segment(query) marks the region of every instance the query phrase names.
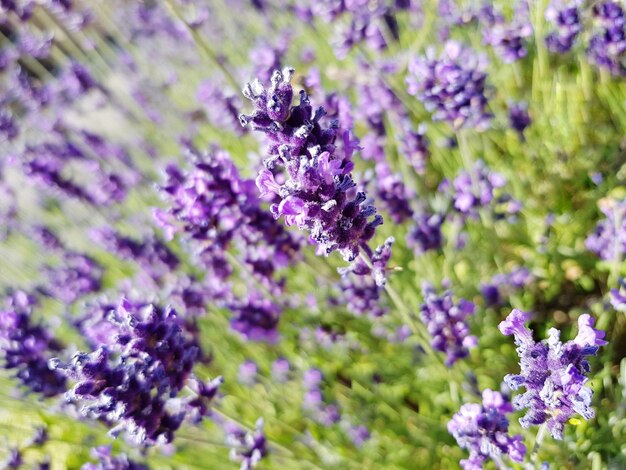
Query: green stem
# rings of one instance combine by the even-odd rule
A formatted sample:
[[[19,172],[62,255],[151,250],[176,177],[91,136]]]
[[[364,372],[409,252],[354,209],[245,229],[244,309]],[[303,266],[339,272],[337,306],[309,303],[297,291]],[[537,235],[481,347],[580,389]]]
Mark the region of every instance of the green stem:
[[[546,435],[547,431],[547,424],[543,423],[539,428],[530,458],[530,461],[533,467],[536,468],[536,465],[539,451],[542,443]]]

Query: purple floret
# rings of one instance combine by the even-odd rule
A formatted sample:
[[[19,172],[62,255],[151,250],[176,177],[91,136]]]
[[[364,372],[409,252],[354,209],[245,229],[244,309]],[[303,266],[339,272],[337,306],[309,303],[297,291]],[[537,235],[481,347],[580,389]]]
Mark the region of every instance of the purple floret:
[[[513,408],[509,402],[501,393],[487,389],[482,392],[483,404],[464,404],[448,424],[448,430],[456,440],[460,447],[469,450],[470,454],[469,459],[461,460],[461,465],[464,470],[481,470],[488,459],[493,459],[500,462],[502,457],[508,455],[513,461],[522,462],[526,451],[521,434],[512,436],[508,433],[509,423],[507,414],[512,413]]]

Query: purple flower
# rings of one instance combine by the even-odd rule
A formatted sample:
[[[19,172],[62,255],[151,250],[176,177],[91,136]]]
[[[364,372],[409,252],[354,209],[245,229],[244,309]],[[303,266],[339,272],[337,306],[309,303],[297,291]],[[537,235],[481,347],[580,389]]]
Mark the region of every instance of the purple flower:
[[[75,381],[74,387],[66,393],[67,400],[80,406],[80,413],[85,417],[101,420],[113,427],[109,433],[115,437],[124,431],[130,439],[137,444],[147,446],[165,442],[170,442],[188,412],[196,412],[200,408],[207,410],[207,405],[214,396],[217,383],[211,382],[200,391],[210,390],[211,393],[196,394],[186,399],[178,396],[185,386],[196,381],[192,374],[192,369],[199,356],[199,349],[194,339],[183,331],[175,311],[170,308],[161,308],[151,304],[135,304],[123,299],[115,309],[109,312],[105,320],[112,324],[111,334],[107,335],[107,342],[91,353],[77,352],[69,363],[64,363],[58,359],[50,360],[51,367]]]
[[[455,304],[452,291],[447,289],[442,295],[438,295],[432,286],[426,283],[422,288],[422,293],[424,301],[421,307],[421,316],[432,338],[431,345],[435,350],[446,353],[446,359],[445,364],[449,367],[456,361],[469,356],[469,349],[475,347],[478,339],[470,334],[467,317],[474,313],[475,307],[473,303],[462,298]]]
[[[508,273],[498,274],[493,277],[490,282],[482,285],[481,290],[487,306],[499,306],[505,301],[516,291],[526,286],[532,281],[533,277],[529,270],[525,268],[516,268]]]
[[[48,361],[53,354],[57,354],[62,350],[62,346],[47,328],[32,321],[31,314],[35,299],[21,291],[17,291],[11,298],[7,309],[0,311],[0,356],[3,360],[5,369],[15,372],[15,377],[30,391],[41,394],[45,397],[51,397],[66,392],[66,381],[63,375],[49,368]]]
[[[6,460],[3,464],[3,468],[10,469],[19,469],[24,463],[22,454],[18,448],[9,448],[8,451],[8,456]]]
[[[284,383],[288,381],[290,376],[290,369],[291,367],[289,361],[285,358],[280,358],[272,363],[271,374],[273,380],[279,383]]]
[[[255,362],[250,360],[247,360],[240,364],[238,371],[238,381],[242,384],[248,386],[254,385],[257,382],[258,368]]]
[[[363,249],[363,255],[355,260],[347,267],[338,268],[338,271],[342,277],[340,286],[341,290],[340,299],[347,307],[349,311],[356,315],[366,315],[374,317],[378,317],[386,313],[386,309],[381,305],[382,291],[386,281],[387,268],[392,252],[392,246],[395,241],[393,237],[389,238],[373,252],[367,245]],[[372,267],[371,269],[362,257],[367,257]]]
[[[578,320],[578,333],[574,340],[569,341],[564,344],[559,340],[559,331],[553,328],[548,331],[548,339],[541,342],[535,342],[531,331],[524,325],[529,320],[529,315],[515,308],[504,321],[500,323],[499,328],[503,335],[514,335],[520,360],[521,374],[508,374],[504,380],[511,389],[516,390],[520,387],[526,387],[526,392],[515,397],[513,404],[517,410],[527,409],[526,415],[519,420],[523,428],[546,423],[554,439],[562,439],[564,425],[576,412],[587,420],[594,417],[594,411],[591,407],[592,390],[585,385],[590,367],[585,357],[597,353],[599,347],[608,343],[602,339],[606,333],[593,329],[594,319],[587,314],[581,315]]]
[[[409,75],[407,79],[408,90],[410,94],[416,96],[432,114],[435,121],[445,121],[451,124],[454,129],[467,128],[475,128],[482,130],[489,128],[492,116],[487,110],[488,99],[485,94],[485,84],[487,76],[484,72],[485,64],[484,60],[469,49],[457,42],[449,41],[445,44],[442,54],[436,59],[434,49],[430,49],[425,57],[419,57],[412,60],[409,64]]]
[[[48,280],[48,284],[45,289],[48,294],[58,299],[67,304],[69,304],[86,295],[96,292],[100,290],[103,271],[102,267],[92,258],[86,255],[69,251],[63,255],[63,263],[58,266],[47,266],[45,270]]]
[[[426,135],[426,127],[424,124],[420,124],[416,131],[406,130],[401,138],[401,148],[402,152],[417,173],[421,175],[424,174],[426,167],[426,163],[430,156],[430,152],[429,147],[430,143]]]
[[[214,79],[209,79],[202,82],[199,86],[197,92],[197,98],[204,107],[209,118],[209,122],[213,125],[229,131],[232,131],[239,135],[243,134],[245,130],[240,126],[238,117],[240,112],[241,103],[237,96],[226,94],[220,86],[217,86]]]
[[[614,309],[618,311],[626,311],[626,280],[620,278],[618,288],[611,289],[609,295],[610,301]]]
[[[608,70],[611,74],[622,77],[626,76],[626,65],[624,65],[624,58],[626,55],[626,19],[623,8],[618,2],[612,1],[604,1],[594,5],[592,10],[594,18],[598,24],[595,34],[590,38],[587,54],[591,62],[601,68]]]
[[[415,194],[404,185],[401,174],[393,173],[387,163],[383,161],[379,161],[375,167],[375,172],[372,176],[376,187],[376,194],[378,198],[383,204],[393,222],[397,224],[401,224],[412,217],[413,211],[410,205],[410,201],[415,199]]]
[[[121,454],[115,457],[111,452],[111,446],[101,446],[91,450],[90,454],[99,463],[87,463],[82,466],[80,470],[148,470],[148,467],[142,464],[139,464],[127,458],[126,454]]]
[[[482,24],[484,43],[493,47],[495,52],[506,63],[512,63],[526,56],[527,52],[525,45],[525,40],[533,34],[533,30],[532,25],[529,19],[528,5],[524,2],[519,2],[512,21],[507,23],[501,13],[491,6],[486,6],[482,8],[478,15],[479,19]]]
[[[258,419],[254,431],[247,432],[234,423],[225,423],[226,440],[226,444],[231,447],[230,457],[232,461],[240,462],[240,470],[250,470],[256,467],[263,457],[267,456],[269,452],[267,439],[263,431],[264,424],[263,419]]]
[[[253,180],[241,178],[228,153],[217,149],[201,155],[192,148],[188,148],[188,154],[194,164],[190,172],[184,172],[176,165],[167,166],[168,181],[162,189],[171,205],[167,211],[154,210],[155,221],[164,229],[166,238],[171,239],[176,232],[180,232],[193,241],[193,247],[200,251],[198,258],[222,280],[230,276],[231,270],[224,253],[235,244],[239,247],[244,259],[263,282],[278,291],[282,290],[281,283],[272,281],[272,276],[277,269],[287,266],[296,258],[300,243],[280,225],[274,221],[271,215],[261,207]]]
[[[621,261],[626,253],[626,199],[621,200],[605,199],[599,202],[600,209],[605,216],[605,218],[599,221],[596,226],[595,231],[586,238],[586,245],[587,249],[595,253],[602,259],[608,261]]]
[[[508,115],[511,128],[517,132],[521,141],[525,140],[524,139],[523,131],[531,124],[531,119],[528,113],[528,107],[526,103],[513,103],[509,106]]]
[[[300,104],[292,107],[293,90],[290,82],[294,69],[273,72],[270,88],[266,88],[257,80],[245,86],[244,95],[256,104],[253,115],[241,115],[242,125],[251,125],[254,129],[265,133],[270,141],[265,162],[266,169],[261,170],[257,178],[257,185],[262,195],[277,195],[281,201],[270,206],[275,219],[283,216],[287,225],[296,225],[299,229],[308,231],[311,238],[326,255],[337,249],[346,261],[353,261],[358,255],[360,247],[367,244],[374,234],[375,228],[382,223],[382,217],[375,215],[376,210],[367,200],[365,193],[357,191],[351,173],[354,165],[350,158],[357,147],[347,131],[340,131],[334,123],[325,128],[320,123],[325,113],[322,107],[314,111],[305,92],[300,91]],[[284,169],[286,180],[282,185],[278,183],[272,170],[276,171],[280,167]],[[341,147],[334,143],[338,134],[341,138]]]
[[[517,214],[521,208],[520,203],[507,194],[502,194],[496,197],[496,192],[506,184],[505,178],[499,174],[491,171],[480,159],[470,171],[460,173],[453,182],[454,191],[452,195],[454,208],[465,217],[477,218],[479,209],[492,205],[495,218],[502,218]],[[440,191],[444,191],[450,186],[445,179],[440,186]]]
[[[121,259],[132,261],[140,265],[142,269],[158,282],[171,271],[175,271],[179,264],[179,259],[162,241],[153,236],[148,236],[138,240],[123,235],[110,227],[104,227],[91,232],[92,238],[99,243],[110,252],[116,253]]]
[[[483,404],[464,404],[448,424],[448,430],[456,440],[460,447],[469,450],[470,454],[469,458],[460,462],[464,470],[482,470],[486,461],[491,458],[500,463],[503,456],[508,455],[513,461],[522,462],[526,451],[521,434],[512,436],[508,434],[509,421],[506,415],[514,411],[511,405],[501,393],[487,389],[482,392]]]
[[[248,298],[244,301],[234,301],[229,303],[229,307],[233,314],[231,322],[231,328],[241,334],[246,340],[253,341],[263,341],[271,343],[277,342],[279,338],[278,325],[280,317],[281,311],[280,307],[270,300],[265,298],[257,292],[248,292]]]
[[[428,210],[422,209],[414,214],[412,224],[410,225],[409,232],[407,236],[407,246],[411,247],[418,253],[424,253],[430,250],[439,250],[443,244],[442,226],[445,219],[443,215],[429,212]]]
[[[333,404],[328,404],[324,402],[324,396],[321,389],[323,378],[322,372],[318,369],[308,369],[303,375],[303,385],[305,389],[303,408],[315,421],[325,426],[330,426],[338,422],[341,418],[338,407]]]
[[[562,54],[569,52],[572,48],[578,36],[582,29],[582,21],[580,8],[581,4],[581,0],[553,0],[546,10],[545,17],[552,25],[554,30],[545,37],[546,45],[551,52]]]

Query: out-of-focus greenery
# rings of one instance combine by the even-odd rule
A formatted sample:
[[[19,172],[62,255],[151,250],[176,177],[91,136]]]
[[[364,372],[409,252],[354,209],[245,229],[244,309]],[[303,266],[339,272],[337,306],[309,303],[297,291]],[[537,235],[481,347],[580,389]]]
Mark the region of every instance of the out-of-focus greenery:
[[[617,280],[611,263],[600,262],[583,244],[599,218],[598,201],[605,197],[624,197],[626,114],[626,84],[594,69],[585,59],[582,46],[562,58],[548,54],[543,42],[545,0],[530,2],[535,38],[528,42],[528,57],[508,66],[481,44],[480,28],[470,25],[452,30],[454,36],[489,54],[490,107],[495,116],[493,128],[483,133],[464,131],[461,148],[450,148],[440,143],[454,134],[446,123],[433,123],[421,104],[407,94],[404,83],[407,60],[436,45],[436,1],[424,1],[424,18],[415,29],[410,17],[399,15],[400,40],[376,56],[365,47],[355,47],[344,60],[337,59],[331,45],[332,27],[319,20],[305,27],[286,9],[271,9],[267,16],[239,2],[236,9],[226,0],[209,1],[213,22],[224,27],[212,37],[194,36],[197,46],[166,44],[157,36],[152,42],[128,43],[116,22],[118,3],[101,0],[85,3],[94,10],[97,23],[133,55],[141,72],[156,82],[174,72],[178,80],[166,89],[150,89],[151,103],[162,112],[159,124],[142,118],[129,96],[128,77],[116,65],[113,45],[91,32],[59,37],[58,60],[78,54],[74,46],[92,39],[97,47],[78,56],[109,89],[115,100],[96,112],[88,102],[73,114],[75,119],[113,139],[132,144],[140,134],[155,150],[152,158],[139,146],[130,151],[150,181],[136,187],[120,210],[116,226],[132,234],[138,231],[137,223],[148,220],[151,208],[162,204],[153,185],[162,181],[161,170],[165,162],[179,159],[179,136],[192,134],[199,149],[215,143],[229,151],[243,175],[253,176],[263,146],[252,133],[239,136],[190,117],[190,112],[199,108],[195,92],[202,80],[212,78],[228,90],[232,85],[214,59],[220,56],[237,81],[252,79],[247,51],[260,40],[275,41],[281,28],[291,28],[290,46],[283,63],[295,67],[297,84],[313,65],[320,69],[324,87],[357,101],[353,78],[359,74],[358,62],[391,59],[399,65],[397,74],[382,77],[407,107],[414,125],[427,122],[432,153],[425,178],[414,174],[403,157],[393,125],[388,125],[388,162],[424,200],[434,200],[441,178],[453,178],[463,166],[462,150],[473,160],[480,158],[508,179],[507,190],[524,204],[517,222],[468,221],[466,246],[459,250],[450,242],[440,252],[417,255],[405,246],[406,228],[387,222],[378,230],[377,242],[392,234],[396,240],[389,283],[406,305],[391,304],[391,313],[380,319],[359,318],[327,303],[339,278],[334,269],[342,263],[338,257],[315,257],[312,246],[306,249],[305,261],[286,272],[289,296],[315,296],[317,308],[285,310],[280,322],[281,341],[275,345],[246,343],[228,328],[229,313],[210,306],[200,323],[202,345],[215,356],[212,363],[196,372],[202,377],[225,376],[219,411],[251,428],[263,416],[272,453],[258,465],[263,469],[306,468],[369,469],[455,468],[466,455],[447,432],[447,422],[463,403],[478,402],[467,376],[473,373],[479,389],[499,389],[504,375],[519,370],[513,342],[496,328],[513,306],[534,313],[533,327],[540,338],[554,325],[569,339],[578,314],[591,312],[610,341],[592,361],[590,378],[597,417],[589,421],[575,420],[567,428],[563,442],[545,439],[538,458],[552,463],[554,468],[626,468],[626,317],[610,308],[605,295]],[[24,451],[27,463],[49,454],[53,469],[77,468],[87,460],[90,447],[111,442],[103,425],[78,421],[54,403],[16,394],[14,381],[3,371],[0,387],[0,459],[10,446],[26,443],[37,425],[46,424],[51,438],[44,448]],[[373,335],[373,324],[393,329],[404,323],[398,311],[405,308],[418,318],[422,281],[437,283],[450,278],[455,295],[478,303],[470,328],[480,341],[469,357],[449,368],[420,349],[415,337],[395,345]],[[56,228],[74,247],[92,255],[106,267],[105,290],[114,296],[120,281],[133,275],[135,268],[88,242],[87,229],[107,222],[104,216],[74,201],[37,206],[33,190],[21,174],[8,170],[12,187],[21,187],[19,214]],[[366,425],[373,436],[358,449],[339,426],[323,427],[309,420],[302,411],[303,390],[298,376],[284,385],[270,380],[271,362],[285,356],[299,371],[318,366],[325,374],[323,391],[353,423]],[[150,450],[145,457],[152,468],[234,468],[218,427],[208,421],[197,427],[184,426],[171,448]],[[27,287],[37,285],[42,254],[27,235],[13,232],[0,246],[0,277],[4,287]],[[485,307],[478,290],[479,284],[516,265],[528,268],[538,281],[509,299],[511,305],[496,309]],[[68,309],[51,299],[37,310],[66,342],[85,345],[62,320],[81,311],[80,303]],[[522,141],[507,125],[507,102],[526,100],[533,122]],[[301,338],[303,330],[320,326],[345,334],[345,340],[329,349]],[[256,361],[260,372],[259,383],[248,387],[237,382],[237,368],[246,358]],[[514,414],[510,431],[523,434],[530,451],[537,429],[522,430]],[[120,440],[113,442],[114,449],[135,457],[139,454]],[[302,49],[311,47],[316,57],[313,63],[301,63]],[[244,297],[249,287],[244,272],[235,287]],[[185,8],[163,3],[173,17]],[[591,182],[593,173],[604,175],[601,184]],[[120,113],[118,106],[127,107],[134,119]],[[202,59],[190,66],[184,62],[194,55]],[[183,255],[178,240],[170,246]],[[357,158],[358,171],[369,165]],[[455,236],[447,225],[446,238]],[[364,130],[358,122],[356,135]]]

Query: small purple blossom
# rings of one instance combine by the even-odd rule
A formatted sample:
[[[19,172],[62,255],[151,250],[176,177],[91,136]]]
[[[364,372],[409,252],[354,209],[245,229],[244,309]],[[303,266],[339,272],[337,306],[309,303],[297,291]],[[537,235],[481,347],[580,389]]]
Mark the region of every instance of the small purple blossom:
[[[226,444],[231,447],[230,456],[232,461],[240,462],[240,470],[250,470],[256,467],[263,457],[267,456],[269,452],[267,439],[263,431],[264,424],[263,419],[258,419],[254,431],[246,431],[242,429],[237,425],[229,422],[224,425],[226,436]]]
[[[483,37],[484,43],[492,46],[497,55],[506,63],[512,63],[523,58],[528,54],[525,45],[526,38],[532,36],[533,30],[529,17],[528,6],[525,2],[518,2],[514,17],[512,21],[507,23],[501,13],[491,6],[486,6],[481,9],[478,16],[483,28]]]
[[[272,363],[271,372],[272,379],[276,382],[280,383],[284,383],[288,381],[290,376],[291,368],[289,361],[285,358],[279,358]]]
[[[426,126],[421,123],[415,131],[409,129],[405,131],[401,139],[401,148],[402,152],[416,172],[421,175],[424,174],[426,167],[426,163],[430,156],[430,152],[429,148],[430,144],[428,137],[426,135]]]
[[[271,300],[264,298],[259,292],[250,292],[246,301],[236,301],[230,302],[228,306],[233,314],[231,322],[231,328],[239,333],[248,341],[263,341],[271,343],[277,342],[279,338],[278,325],[281,313],[281,308]]]
[[[513,408],[509,402],[501,393],[487,389],[482,392],[483,404],[464,404],[448,424],[448,430],[456,440],[460,447],[469,450],[470,454],[469,459],[461,460],[461,465],[464,470],[482,470],[487,460],[491,458],[501,463],[501,458],[508,455],[514,462],[522,462],[526,451],[521,434],[512,436],[508,433],[509,423],[508,414],[513,412]]]
[[[623,77],[626,76],[626,67],[625,63],[626,51],[626,18],[623,8],[619,2],[611,1],[604,1],[594,5],[592,9],[593,16],[597,23],[596,33],[591,37],[587,51],[588,56],[590,61],[599,67],[608,71],[614,75]]]
[[[604,214],[605,218],[598,222],[593,233],[588,236],[586,240],[586,245],[587,249],[595,253],[602,259],[608,261],[621,261],[626,253],[626,199],[620,200],[604,199],[599,202],[600,211]]]
[[[86,295],[96,292],[100,290],[103,273],[103,269],[97,261],[90,256],[74,252],[68,251],[63,256],[63,264],[56,266],[48,266],[44,269],[48,279],[48,284],[45,289],[48,294],[60,300],[65,303],[69,304]]]
[[[412,223],[411,223],[407,237],[407,246],[412,247],[416,253],[422,254],[430,250],[438,250],[442,247],[443,243],[442,225],[445,220],[445,216],[437,213],[432,213],[426,209],[422,209],[414,214]]]
[[[479,209],[491,206],[495,218],[502,218],[516,215],[521,208],[521,204],[506,193],[497,195],[498,190],[506,185],[506,179],[498,173],[492,171],[479,159],[471,170],[462,172],[456,177],[452,184],[453,188],[452,196],[454,208],[464,217],[477,218]],[[449,191],[450,187],[448,180],[444,180],[440,186],[440,191]]]
[[[593,418],[595,413],[591,407],[592,389],[585,385],[588,380],[586,374],[590,372],[590,366],[585,357],[596,354],[600,346],[607,344],[604,340],[605,332],[593,328],[594,320],[589,314],[582,314],[578,320],[578,334],[574,339],[563,344],[559,339],[559,331],[551,327],[548,333],[548,339],[541,342],[534,342],[532,331],[524,325],[530,317],[527,313],[514,309],[504,321],[500,323],[499,328],[502,334],[514,336],[520,361],[521,374],[508,374],[504,380],[511,389],[516,390],[520,387],[526,387],[526,392],[515,397],[513,404],[517,410],[527,409],[526,415],[519,420],[523,428],[546,423],[554,439],[563,439],[564,424],[577,413],[587,420]]]
[[[424,301],[421,307],[421,316],[432,338],[431,345],[436,351],[445,352],[446,356],[445,364],[449,367],[456,361],[469,356],[469,349],[475,347],[478,339],[470,334],[467,318],[474,313],[475,307],[473,303],[464,299],[454,302],[452,290],[447,290],[439,296],[430,284],[423,284],[422,291]]]
[[[520,140],[524,141],[524,131],[531,123],[531,119],[528,113],[528,107],[526,103],[512,103],[509,107],[508,114],[509,122],[512,129],[518,133]]]
[[[91,450],[90,454],[93,459],[97,460],[97,463],[87,463],[82,466],[80,470],[148,470],[148,467],[142,464],[137,463],[129,459],[124,453],[114,457],[111,451],[111,446],[101,446]]]
[[[434,49],[430,49],[425,57],[419,57],[412,60],[409,64],[409,75],[407,79],[408,90],[410,94],[416,96],[432,114],[434,121],[445,121],[451,124],[454,129],[467,128],[475,128],[481,130],[489,129],[492,116],[487,110],[488,100],[486,94],[486,85],[485,60],[468,48],[457,42],[447,41],[441,54],[437,59]]]
[[[581,0],[552,0],[546,10],[545,17],[553,25],[553,31],[546,36],[546,45],[551,52],[562,54],[569,52],[572,48],[576,40],[582,29],[581,4]]]
[[[609,296],[610,302],[614,309],[618,311],[626,311],[626,279],[620,279],[618,287],[610,290]]]
[[[491,306],[499,306],[509,298],[514,292],[523,288],[529,284],[533,280],[533,276],[527,268],[514,268],[511,272],[494,275],[489,283],[482,284],[481,288],[481,292],[485,300],[486,305]]]
[[[14,372],[17,379],[30,391],[41,394],[45,397],[50,397],[58,395],[66,391],[66,381],[64,376],[57,371],[51,370],[48,366],[48,361],[52,355],[57,354],[63,349],[62,345],[45,326],[34,323],[31,316],[36,300],[22,291],[17,291],[10,298],[6,309],[0,312],[0,357],[3,361],[3,368]]]

